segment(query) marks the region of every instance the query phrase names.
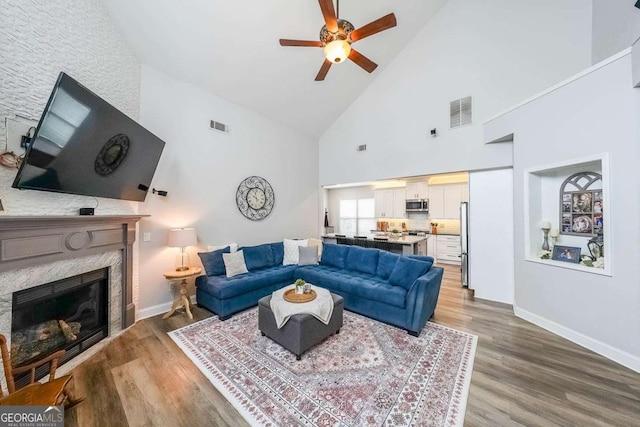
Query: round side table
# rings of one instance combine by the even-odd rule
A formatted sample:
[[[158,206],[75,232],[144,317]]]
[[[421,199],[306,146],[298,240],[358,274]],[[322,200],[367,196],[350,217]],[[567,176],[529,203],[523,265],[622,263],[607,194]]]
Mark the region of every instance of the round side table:
[[[190,303],[187,294],[187,278],[200,275],[203,270],[199,267],[192,267],[187,270],[181,271],[172,270],[164,273],[165,278],[169,280],[181,280],[180,285],[180,291],[176,295],[170,311],[163,315],[163,319],[170,317],[178,308],[183,307],[185,308],[185,312],[189,319],[194,319],[190,309]]]

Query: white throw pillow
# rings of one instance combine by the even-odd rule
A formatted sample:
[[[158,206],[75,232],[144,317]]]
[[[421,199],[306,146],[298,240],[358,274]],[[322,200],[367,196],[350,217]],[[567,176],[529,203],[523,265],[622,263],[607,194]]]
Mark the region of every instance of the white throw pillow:
[[[223,261],[225,265],[226,273],[226,277],[232,277],[246,273],[248,273],[245,262],[244,257],[243,251],[241,249],[240,251],[229,253],[222,253]]]
[[[230,248],[230,252],[236,252],[238,248],[238,244],[236,243],[231,243],[227,244],[214,246],[208,246],[208,250],[209,252],[226,248],[228,245]]]
[[[284,239],[283,243],[284,245],[284,252],[283,265],[287,265],[298,264],[299,258],[299,246],[308,246],[308,239],[298,240]]]

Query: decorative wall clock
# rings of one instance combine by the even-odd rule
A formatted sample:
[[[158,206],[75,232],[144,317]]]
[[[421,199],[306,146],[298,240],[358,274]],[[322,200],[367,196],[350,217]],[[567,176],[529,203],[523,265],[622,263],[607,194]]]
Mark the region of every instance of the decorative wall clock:
[[[251,220],[262,220],[270,214],[273,208],[275,200],[275,196],[274,191],[268,181],[261,177],[257,176],[252,176],[243,180],[238,187],[236,194],[236,202],[239,210],[245,217]]]

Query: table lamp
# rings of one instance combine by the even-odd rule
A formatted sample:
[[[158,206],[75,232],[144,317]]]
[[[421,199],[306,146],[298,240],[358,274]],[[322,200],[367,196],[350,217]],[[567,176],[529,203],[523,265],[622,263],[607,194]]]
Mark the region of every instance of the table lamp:
[[[186,247],[197,245],[197,238],[195,228],[182,228],[178,229],[170,229],[169,232],[168,247],[176,247],[180,248],[180,252],[176,262],[176,271],[184,271],[189,270],[190,266],[189,254],[186,251]]]

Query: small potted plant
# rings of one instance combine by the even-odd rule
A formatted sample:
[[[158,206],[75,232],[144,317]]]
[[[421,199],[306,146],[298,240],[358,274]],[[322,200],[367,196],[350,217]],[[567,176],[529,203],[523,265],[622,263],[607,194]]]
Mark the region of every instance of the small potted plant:
[[[431,227],[431,233],[433,234],[437,234],[437,229],[438,223],[436,222],[432,222],[430,223]]]
[[[295,293],[298,294],[303,294],[304,292],[304,286],[306,282],[302,279],[297,279],[294,284],[295,284]]]

